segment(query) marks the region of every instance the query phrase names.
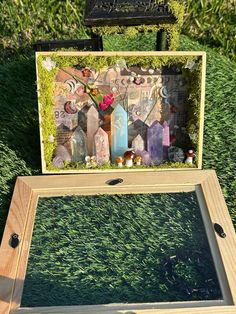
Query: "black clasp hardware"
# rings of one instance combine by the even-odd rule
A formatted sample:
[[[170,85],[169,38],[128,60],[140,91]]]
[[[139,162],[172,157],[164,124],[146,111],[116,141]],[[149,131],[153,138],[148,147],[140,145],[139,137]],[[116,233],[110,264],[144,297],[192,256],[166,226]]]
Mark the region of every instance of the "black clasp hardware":
[[[111,185],[115,185],[119,184],[123,182],[123,179],[119,178],[115,179],[112,179],[105,182],[106,184]]]
[[[218,235],[222,238],[225,238],[226,236],[226,235],[221,225],[220,225],[216,223],[214,225],[214,229]]]
[[[20,240],[19,242],[19,235],[15,233],[14,232],[11,236],[10,241],[9,239],[9,244],[12,248],[16,248],[19,244]]]

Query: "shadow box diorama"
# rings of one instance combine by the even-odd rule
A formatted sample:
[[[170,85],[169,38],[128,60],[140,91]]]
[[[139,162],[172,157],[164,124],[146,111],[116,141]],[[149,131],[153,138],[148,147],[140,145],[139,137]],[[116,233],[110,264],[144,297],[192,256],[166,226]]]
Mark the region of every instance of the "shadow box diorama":
[[[57,176],[18,177],[0,249],[0,314],[14,313],[61,314],[69,313],[87,314],[236,314],[236,243],[235,232],[214,170],[188,171],[172,171],[154,172],[120,172],[120,181],[114,179],[114,173],[80,174]]]
[[[97,172],[103,170],[142,170],[169,169],[200,169],[202,160],[202,148],[203,126],[205,72],[205,54],[201,52],[97,52],[38,52],[36,56],[40,123],[42,165],[43,173],[92,171]]]

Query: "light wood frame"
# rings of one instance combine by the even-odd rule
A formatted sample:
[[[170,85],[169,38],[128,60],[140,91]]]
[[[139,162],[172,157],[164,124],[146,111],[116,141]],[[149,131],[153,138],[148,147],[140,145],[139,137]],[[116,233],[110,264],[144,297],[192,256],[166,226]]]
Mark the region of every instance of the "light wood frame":
[[[203,142],[204,118],[205,96],[205,88],[206,66],[206,52],[188,51],[182,51],[148,52],[132,51],[134,52],[105,52],[107,51],[99,52],[78,52],[62,51],[60,52],[36,52],[36,63],[37,85],[39,85],[39,74],[37,64],[37,58],[40,56],[52,56],[53,54],[59,56],[122,56],[141,56],[151,56],[162,57],[166,56],[179,57],[183,56],[196,57],[201,57],[202,61],[201,66],[201,88],[199,120],[198,148],[198,153],[197,168],[156,168],[135,169],[129,168],[128,169],[124,167],[124,171],[132,172],[133,171],[137,172],[138,171],[159,171],[168,170],[189,171],[200,169],[202,169]],[[78,169],[68,169],[66,170],[60,169],[57,171],[47,169],[44,156],[44,144],[42,130],[41,126],[42,120],[40,113],[41,107],[40,102],[38,103],[39,111],[40,140],[41,154],[41,161],[42,173],[48,174],[69,173],[83,173],[87,172],[91,173],[112,172],[120,172],[120,169]],[[39,97],[39,90],[38,95]]]
[[[236,239],[233,225],[225,203],[215,171],[211,170],[182,172],[176,171],[165,171],[157,173],[144,172],[140,173],[121,173],[117,176],[111,173],[83,175],[47,176],[27,177],[18,177],[16,183],[8,217],[0,249],[0,313],[4,314],[13,313],[75,313],[86,314],[90,313],[103,314],[127,313],[131,314],[167,314],[182,313],[195,314],[199,313],[216,314],[236,313]],[[77,306],[34,308],[20,308],[21,298],[29,253],[38,198],[55,196],[72,195],[114,194],[141,193],[190,192],[195,191],[197,196],[210,246],[222,293],[223,299],[216,301],[181,302],[138,304],[115,304],[92,306]],[[10,236],[14,233],[19,234],[20,243],[18,247],[14,249],[9,244]],[[221,238],[214,230],[213,223],[217,223],[222,226],[226,234],[226,238]],[[114,186],[108,185],[106,182],[117,177],[122,178],[123,182]]]

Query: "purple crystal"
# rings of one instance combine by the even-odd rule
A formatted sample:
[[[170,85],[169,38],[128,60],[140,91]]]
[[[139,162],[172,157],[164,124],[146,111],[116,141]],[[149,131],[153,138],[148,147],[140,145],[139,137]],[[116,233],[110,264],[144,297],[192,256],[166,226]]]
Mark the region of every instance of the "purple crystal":
[[[148,128],[147,135],[147,149],[150,155],[150,157],[153,163],[158,165],[159,164],[163,161],[163,128],[161,124],[157,121],[156,121],[152,123],[152,125]]]

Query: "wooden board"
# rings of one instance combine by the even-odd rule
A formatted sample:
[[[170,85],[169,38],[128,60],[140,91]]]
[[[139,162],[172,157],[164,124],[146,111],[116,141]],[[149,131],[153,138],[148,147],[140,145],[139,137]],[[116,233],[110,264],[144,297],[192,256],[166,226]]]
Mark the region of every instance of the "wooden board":
[[[0,250],[0,314],[13,313],[19,309],[32,235],[34,221],[38,198],[43,197],[70,195],[94,195],[100,193],[108,194],[180,192],[196,191],[197,196],[207,234],[223,297],[223,301],[177,302],[172,303],[132,304],[122,304],[114,308],[110,305],[83,307],[59,307],[27,309],[20,309],[18,313],[65,313],[69,312],[76,313],[131,313],[135,314],[156,313],[162,314],[173,313],[236,313],[236,238],[234,230],[215,172],[211,170],[205,171],[188,171],[184,172],[174,171],[164,171],[157,173],[144,172],[140,173],[119,173],[119,178],[123,179],[123,183],[113,186],[107,185],[108,181],[118,177],[113,174],[102,174],[54,176],[18,177],[15,188]],[[14,249],[9,244],[9,240],[12,233],[18,233],[20,241],[19,247]],[[223,239],[214,231],[213,223],[221,224],[227,236]]]

